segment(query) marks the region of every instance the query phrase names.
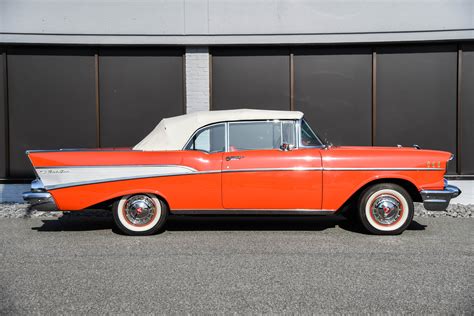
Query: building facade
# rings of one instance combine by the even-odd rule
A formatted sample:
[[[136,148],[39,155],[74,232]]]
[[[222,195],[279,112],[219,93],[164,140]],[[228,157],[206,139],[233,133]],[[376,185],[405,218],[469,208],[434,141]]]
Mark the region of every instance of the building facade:
[[[195,111],[246,108],[301,110],[320,135],[337,145],[393,146],[398,144],[445,150],[457,154],[449,169],[449,175],[460,177],[474,177],[474,3],[470,1],[369,1],[365,0],[321,1],[262,0],[258,1],[170,0],[132,2],[66,0],[61,2],[0,0],[0,179],[11,182],[32,179],[33,172],[23,152],[28,149],[51,149],[73,147],[130,147],[140,141],[162,118]]]

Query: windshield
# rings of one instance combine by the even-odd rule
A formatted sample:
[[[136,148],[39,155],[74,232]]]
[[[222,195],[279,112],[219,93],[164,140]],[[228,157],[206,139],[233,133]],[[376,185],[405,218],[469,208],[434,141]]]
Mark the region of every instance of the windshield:
[[[319,139],[305,120],[301,120],[301,144],[304,146],[322,146],[323,144]]]

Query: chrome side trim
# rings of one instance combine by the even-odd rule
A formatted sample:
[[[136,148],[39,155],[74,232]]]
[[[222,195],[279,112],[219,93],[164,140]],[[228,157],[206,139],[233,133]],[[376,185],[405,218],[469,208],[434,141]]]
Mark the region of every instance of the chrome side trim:
[[[77,152],[75,151],[82,152],[142,152],[141,150],[123,149],[107,149],[87,148],[65,148],[67,149],[62,149],[40,150],[42,149],[36,150],[27,150],[24,152],[28,155],[30,153],[36,153],[61,152]]]
[[[316,137],[317,138],[321,145],[319,145],[307,146],[302,144],[301,133],[301,127],[303,120],[304,122],[304,117],[303,117],[297,121],[297,132],[296,130],[298,137],[298,147],[301,148],[305,149],[314,148],[323,148],[325,147],[324,143],[314,131],[310,125],[306,122],[308,126],[312,132]]]
[[[229,143],[230,145],[229,134],[229,122],[225,122],[225,152],[229,152],[230,151],[229,149],[230,147]]]
[[[442,168],[335,168],[313,167],[290,167],[288,168],[259,168],[237,169],[223,169],[222,171],[223,173],[236,172],[250,172],[271,171],[330,171],[430,171],[445,170]]]
[[[406,168],[408,167],[394,168],[389,167],[387,168],[381,168],[377,167],[373,168],[368,168],[362,167],[360,168],[323,168],[324,171],[435,171],[444,170],[444,168]]]
[[[261,120],[256,120],[234,121],[226,121],[218,122],[203,126],[194,131],[188,139],[185,144],[182,148],[182,150],[186,150],[186,148],[192,140],[197,133],[204,129],[221,124],[225,124],[225,152],[230,152],[230,137],[229,128],[230,124],[248,123],[263,122],[272,122],[276,121],[283,122],[293,122],[293,130],[295,134],[295,149],[299,148],[299,142],[297,141],[298,137],[298,131],[296,125],[298,124],[298,120],[293,119],[289,119],[267,120],[263,119]],[[281,133],[283,133],[283,129],[281,127]],[[282,135],[280,139],[283,139]],[[253,149],[248,149],[251,150]]]
[[[216,122],[218,123],[214,123],[203,126],[194,131],[185,143],[181,150],[185,151],[187,147],[193,139],[195,135],[196,135],[201,131],[208,128],[215,126],[222,125],[224,125],[224,130],[227,135],[227,122]],[[227,142],[225,146],[227,149]],[[204,152],[208,153],[209,152],[203,151],[200,152]]]
[[[315,168],[309,167],[290,167],[288,168],[259,168],[239,169],[223,169],[222,172],[223,173],[246,172],[258,172],[277,171],[320,171],[324,169],[320,167],[313,167]]]
[[[177,215],[330,215],[335,214],[336,210],[305,209],[245,209],[233,209],[211,210],[195,210],[180,209],[176,210],[170,210],[171,213]]]
[[[286,168],[259,168],[237,169],[222,170],[222,172],[238,172],[269,171],[299,171],[312,170],[335,171],[401,171],[405,170],[408,171],[435,171],[444,170],[444,168],[407,168],[403,167],[399,168],[367,168],[363,167],[359,168],[352,168],[350,167],[346,168],[338,167],[334,168],[330,167],[327,168],[323,167],[290,167]],[[185,168],[195,173],[205,173],[208,171],[198,171],[194,168],[182,165],[102,165],[83,165],[79,166],[62,166],[40,167],[36,167],[37,170],[44,169],[57,169],[82,168],[86,167],[88,168],[127,167],[178,167]],[[219,172],[219,170],[210,170],[211,173]]]
[[[170,167],[174,167],[183,168],[193,172],[197,172],[197,169],[195,169],[191,167],[183,165],[173,165],[171,164],[167,165],[163,164],[145,165],[142,164],[138,165],[139,164],[135,165],[127,164],[129,165],[88,165],[66,166],[56,166],[40,167],[36,167],[34,168],[38,170],[45,169],[62,169],[85,168],[148,168],[162,167],[165,168]]]

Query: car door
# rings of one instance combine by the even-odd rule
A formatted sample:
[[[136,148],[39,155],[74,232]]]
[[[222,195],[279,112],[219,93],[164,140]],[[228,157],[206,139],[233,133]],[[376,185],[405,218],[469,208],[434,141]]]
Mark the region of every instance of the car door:
[[[256,121],[252,122],[229,122],[228,135],[229,151],[224,153],[222,165],[222,199],[224,208],[229,209],[291,210],[293,209],[321,209],[322,183],[321,153],[319,148],[306,149],[300,148],[294,148],[290,150],[281,150],[280,145],[284,143],[294,146],[296,142],[295,121]]]
[[[174,211],[191,210],[217,210],[222,209],[221,174],[222,159],[226,146],[225,122],[202,127],[191,138],[182,153],[182,164],[195,170],[187,176],[180,177],[179,181],[173,183],[177,188],[173,191],[180,195],[176,199],[175,207]]]

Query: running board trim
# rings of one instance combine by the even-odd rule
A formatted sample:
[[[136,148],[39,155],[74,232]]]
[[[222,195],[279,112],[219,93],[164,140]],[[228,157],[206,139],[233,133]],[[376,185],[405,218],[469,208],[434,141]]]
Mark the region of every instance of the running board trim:
[[[234,209],[212,210],[189,210],[182,209],[178,210],[170,210],[170,214],[181,215],[331,215],[337,212],[334,210],[324,210],[302,209],[288,210],[290,209]]]

